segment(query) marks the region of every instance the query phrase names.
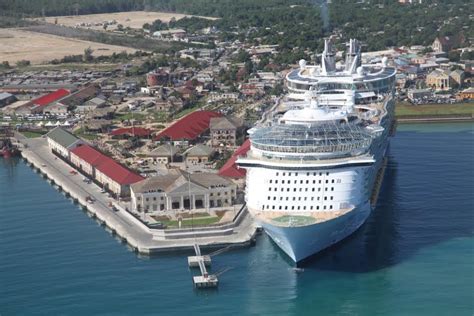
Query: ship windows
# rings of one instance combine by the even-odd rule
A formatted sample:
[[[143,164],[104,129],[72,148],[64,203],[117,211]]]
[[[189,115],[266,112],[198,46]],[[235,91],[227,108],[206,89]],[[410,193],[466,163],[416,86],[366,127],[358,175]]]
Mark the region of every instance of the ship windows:
[[[306,180],[306,184],[309,184],[309,180]]]
[[[276,172],[276,176],[279,176],[279,172]]]
[[[290,176],[291,176],[291,172],[287,175]]]
[[[274,204],[272,207],[272,210],[276,209],[275,208]]]
[[[325,191],[328,191],[328,188],[326,186]]]
[[[269,195],[267,199],[270,200],[271,198]]]
[[[321,190],[320,186],[318,189],[318,192],[322,191]]]
[[[326,175],[329,176],[329,172],[327,172]]]
[[[316,207],[318,211],[320,208],[319,206]]]
[[[281,204],[279,207],[279,210],[283,209],[282,208]]]
[[[331,195],[330,200],[333,200],[333,196],[332,197]]]
[[[334,187],[331,187],[331,191],[334,191]]]
[[[305,192],[309,191],[308,190],[307,186],[305,189]]]
[[[324,197],[324,200],[327,200],[327,197]]]
[[[326,184],[329,183],[329,180],[326,180]]]
[[[311,201],[315,200],[314,199],[314,197],[311,197]]]
[[[326,206],[324,206],[324,210],[326,210]]]
[[[336,180],[332,179],[331,183],[335,183],[335,181]]]
[[[316,176],[318,174],[315,172],[314,171],[313,176]]]
[[[275,180],[275,184],[278,184],[278,180]]]
[[[300,210],[300,206],[299,207],[298,205],[297,210]]]
[[[289,197],[286,197],[287,202],[289,199]]]
[[[271,180],[270,178],[269,183],[272,183],[272,179]]]
[[[297,180],[294,180],[294,184],[297,184]]]
[[[282,175],[285,176],[286,176],[286,173],[284,171]]]
[[[319,180],[319,184],[323,183],[322,182],[322,180]]]
[[[317,183],[316,182],[316,180],[313,180],[313,184]]]
[[[315,190],[315,188],[312,188],[313,193]]]
[[[310,176],[310,174],[311,173],[307,172],[307,176]]]
[[[301,197],[298,197],[298,201],[301,201]]]
[[[296,188],[294,188],[294,192],[296,192]]]
[[[297,200],[296,199],[296,197],[293,197],[293,201]]]
[[[306,206],[303,206],[303,210],[306,210]]]
[[[273,188],[269,187],[269,191],[273,190],[271,189]]]
[[[332,209],[333,207],[331,204],[329,208]]]
[[[319,176],[322,176],[322,173],[320,171]]]
[[[285,210],[289,209],[288,208],[288,206],[285,206]]]
[[[276,200],[276,196],[275,197],[274,195],[273,200]]]
[[[294,206],[292,206],[291,209],[294,210]]]

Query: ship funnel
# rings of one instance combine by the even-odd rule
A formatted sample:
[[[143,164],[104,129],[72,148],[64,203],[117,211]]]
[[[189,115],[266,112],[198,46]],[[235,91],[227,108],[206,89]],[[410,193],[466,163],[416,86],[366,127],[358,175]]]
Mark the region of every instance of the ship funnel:
[[[336,70],[335,61],[335,53],[332,41],[329,39],[325,39],[325,47],[322,56],[322,70],[323,74],[326,74],[332,72]]]
[[[350,41],[348,45],[348,49],[346,54],[345,67],[345,71],[352,74],[356,72],[357,68],[361,66],[361,46],[359,41],[355,39],[350,39]]]

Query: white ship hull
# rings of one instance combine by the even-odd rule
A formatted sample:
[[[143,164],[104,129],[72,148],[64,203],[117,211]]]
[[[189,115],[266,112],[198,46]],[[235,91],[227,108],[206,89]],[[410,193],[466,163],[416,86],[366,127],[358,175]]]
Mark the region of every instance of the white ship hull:
[[[294,227],[283,227],[274,225],[264,222],[260,223],[264,230],[272,239],[293,261],[297,263],[308,257],[325,249],[344,239],[353,233],[363,224],[370,214],[371,210],[370,202],[355,208],[342,216],[324,222],[311,225]]]

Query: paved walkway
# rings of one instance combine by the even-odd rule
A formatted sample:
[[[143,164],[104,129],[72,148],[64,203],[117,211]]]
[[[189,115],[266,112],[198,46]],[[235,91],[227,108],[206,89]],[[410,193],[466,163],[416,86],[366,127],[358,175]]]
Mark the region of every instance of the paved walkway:
[[[201,228],[177,230],[173,230],[171,235],[167,230],[151,229],[139,221],[105,194],[100,192],[100,188],[93,183],[89,184],[83,181],[83,176],[79,174],[73,174],[69,171],[74,169],[52,154],[47,146],[46,138],[28,139],[18,134],[16,138],[23,144],[27,145],[22,152],[23,157],[38,168],[57,184],[91,212],[102,222],[118,235],[124,239],[133,247],[143,254],[182,249],[191,249],[196,242],[203,248],[231,246],[245,246],[251,243],[255,235],[255,229],[253,222],[248,213],[244,214],[244,218],[237,227],[218,229],[214,228],[208,230]],[[119,207],[119,211],[113,211],[109,206],[109,202]],[[95,200],[92,204],[86,201],[87,196],[93,196]]]

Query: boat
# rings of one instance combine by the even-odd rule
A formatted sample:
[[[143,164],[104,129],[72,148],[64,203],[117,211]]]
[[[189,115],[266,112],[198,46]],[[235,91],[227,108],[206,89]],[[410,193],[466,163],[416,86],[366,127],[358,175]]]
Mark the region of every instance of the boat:
[[[383,58],[379,64],[362,64],[360,43],[356,40],[350,40],[344,65],[337,65],[335,59],[335,52],[331,39],[326,39],[320,65],[308,65],[304,59],[299,62],[299,68],[288,73],[286,80],[289,93],[265,120],[249,130],[250,150],[236,161],[238,166],[246,169],[246,181],[245,196],[247,208],[256,221],[272,239],[293,261],[297,263],[341,241],[356,231],[367,219],[374,207],[371,203],[376,181],[380,176],[389,143],[390,132],[394,123],[395,68],[388,65],[388,58]]]

